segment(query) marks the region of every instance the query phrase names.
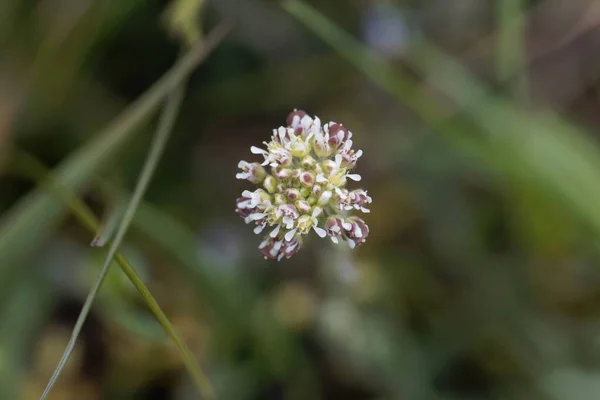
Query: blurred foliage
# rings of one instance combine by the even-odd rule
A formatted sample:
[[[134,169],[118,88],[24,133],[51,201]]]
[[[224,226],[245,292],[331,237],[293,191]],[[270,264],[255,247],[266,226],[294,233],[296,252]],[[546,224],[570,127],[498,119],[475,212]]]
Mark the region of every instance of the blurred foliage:
[[[196,11],[203,1],[0,0],[0,377],[0,399],[37,399],[56,365],[107,250],[89,247],[95,234],[83,228],[62,200],[22,173],[22,153],[42,161],[102,219],[130,197],[146,155],[156,120],[137,114],[135,128],[117,132],[103,128],[131,104],[138,108],[141,95],[172,67],[179,52],[178,39],[202,36],[224,19],[235,19],[234,31],[193,74],[175,131],[121,250],[150,289],[179,333],[206,369],[220,399],[592,399],[600,389],[600,151],[597,145],[600,9],[592,0],[465,0],[286,2],[247,0],[206,2],[200,19]],[[256,248],[257,238],[234,213],[234,200],[246,186],[234,178],[238,160],[248,158],[248,147],[262,143],[294,107],[328,120],[341,121],[354,132],[355,145],[365,151],[358,170],[373,200],[369,241],[355,252],[314,239],[289,262],[264,262]],[[112,268],[52,399],[191,399],[197,397],[178,353],[121,270]]]

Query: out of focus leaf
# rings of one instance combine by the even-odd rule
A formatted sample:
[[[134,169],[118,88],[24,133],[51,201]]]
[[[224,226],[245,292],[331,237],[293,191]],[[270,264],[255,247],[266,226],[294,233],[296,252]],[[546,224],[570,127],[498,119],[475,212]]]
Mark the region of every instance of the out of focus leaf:
[[[226,30],[222,29],[211,39],[196,46],[160,80],[110,124],[85,145],[75,152],[56,169],[54,178],[63,189],[78,191],[89,181],[90,177],[109,161],[134,133],[137,126],[148,118],[164,98],[164,96],[185,78],[224,35]],[[50,233],[53,225],[62,213],[64,206],[61,201],[42,189],[38,189],[29,195],[18,204],[4,217],[0,227],[0,285],[8,285],[10,275],[15,269]]]

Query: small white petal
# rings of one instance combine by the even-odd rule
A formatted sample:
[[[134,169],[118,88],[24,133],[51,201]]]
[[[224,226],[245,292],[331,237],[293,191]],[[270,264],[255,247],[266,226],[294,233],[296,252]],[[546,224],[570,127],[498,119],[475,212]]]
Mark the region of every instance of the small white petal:
[[[249,221],[255,221],[263,218],[267,215],[263,213],[254,213],[245,218]]]
[[[240,172],[242,173],[237,173],[236,176],[237,179],[241,179],[244,180],[249,178],[250,177],[250,173],[244,172]]]
[[[283,127],[279,127],[278,130],[278,134],[281,140],[282,143],[285,137],[286,131],[287,130]]]
[[[313,226],[313,228],[317,234],[318,236],[322,238],[326,236],[326,231],[323,229],[319,227],[315,226]]]
[[[323,210],[319,207],[315,207],[313,210],[311,217],[314,218],[321,214],[321,213]]]
[[[316,178],[316,181],[319,183],[327,182],[328,181],[324,176],[323,174],[318,174]]]
[[[355,158],[357,159],[361,157],[363,153],[363,151],[361,150],[359,150],[355,152]]]
[[[348,238],[347,242],[350,248],[353,249],[354,249],[356,245],[355,246],[355,242],[349,239]]]
[[[333,243],[338,244],[339,242],[337,237],[336,236],[332,236],[331,239]]]
[[[324,191],[321,195],[318,200],[318,204],[320,205],[324,205],[331,199],[332,195],[333,195],[331,191]]]
[[[358,174],[349,174],[345,176],[348,178],[354,181],[359,181],[361,180],[361,176]]]
[[[352,224],[347,222],[342,222],[342,225],[345,230],[348,230],[352,229]]]
[[[370,213],[370,210],[364,207],[361,207],[360,210],[364,213]]]
[[[343,158],[342,160],[342,155],[340,154],[336,154],[335,159],[336,164],[339,169],[341,165]]]
[[[254,154],[268,154],[268,152],[255,146],[251,146],[251,152]]]
[[[278,225],[275,227],[276,228],[272,230],[270,234],[270,237],[275,238],[279,232],[280,228],[280,225]]]
[[[287,248],[286,248],[285,252],[286,254],[290,254],[298,247],[299,243],[297,240],[296,242],[291,245]]]
[[[291,241],[296,233],[297,229],[296,228],[286,233],[285,238],[286,241]]]
[[[283,259],[284,253],[280,253],[277,258],[278,263],[280,260],[281,262],[282,257]]]
[[[275,242],[273,249],[277,251],[279,251],[281,248],[283,244],[283,240],[278,240],[280,241]]]
[[[356,225],[355,229],[355,233],[354,231],[356,237],[361,238],[363,237],[363,233],[361,228],[357,225]]]
[[[267,224],[261,224],[263,225],[259,225],[254,228],[253,232],[256,234],[260,234],[264,229],[266,225]]]

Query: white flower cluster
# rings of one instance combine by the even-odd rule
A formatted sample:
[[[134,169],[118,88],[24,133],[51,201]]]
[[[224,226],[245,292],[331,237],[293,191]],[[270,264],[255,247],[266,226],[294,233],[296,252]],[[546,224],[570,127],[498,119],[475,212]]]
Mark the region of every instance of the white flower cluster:
[[[263,163],[242,161],[237,165],[242,171],[235,176],[263,186],[252,192],[245,190],[236,202],[236,212],[248,223],[256,223],[255,233],[259,234],[267,227],[272,228],[259,247],[265,258],[280,260],[284,257],[289,258],[299,250],[302,244],[302,236],[313,230],[320,237],[329,236],[334,243],[338,243],[340,238],[345,240],[352,249],[365,241],[369,233],[369,228],[361,218],[347,215],[347,211],[358,210],[368,214],[367,206],[372,200],[364,189],[351,190],[345,188],[347,180],[360,181],[361,175],[350,173],[363,153],[352,149],[352,133],[340,124],[333,122],[322,125],[318,117],[312,118],[303,111],[295,110],[287,116],[287,126],[274,129],[270,142],[264,142],[266,149],[251,146],[251,153],[264,156]],[[265,167],[271,169],[269,174]]]

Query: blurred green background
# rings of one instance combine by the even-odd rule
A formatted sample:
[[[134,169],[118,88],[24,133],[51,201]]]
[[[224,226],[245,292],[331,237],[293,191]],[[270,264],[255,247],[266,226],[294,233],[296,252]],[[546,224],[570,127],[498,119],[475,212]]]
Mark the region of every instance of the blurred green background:
[[[593,0],[368,0],[294,1],[222,0],[207,2],[198,14],[203,33],[225,20],[234,20],[233,30],[192,74],[177,125],[121,249],[207,372],[219,399],[432,399],[600,399],[600,149],[597,143],[600,102],[600,3]],[[89,246],[96,233],[83,228],[57,191],[40,184],[47,166],[104,221],[123,205],[135,186],[156,126],[156,113],[120,136],[102,129],[171,68],[180,51],[181,34],[196,26],[195,0],[1,0],[0,15],[0,399],[38,399],[66,345],[85,298],[108,250]],[[295,107],[328,121],[340,121],[354,133],[355,147],[365,150],[356,170],[374,201],[366,218],[371,233],[366,243],[354,251],[314,238],[294,258],[278,263],[263,260],[257,248],[260,241],[235,213],[235,199],[252,185],[235,179],[238,160],[255,160],[248,149],[265,141]],[[49,399],[196,399],[197,395],[178,353],[116,263],[109,273],[72,356]],[[111,135],[120,138],[108,147],[98,145]]]

